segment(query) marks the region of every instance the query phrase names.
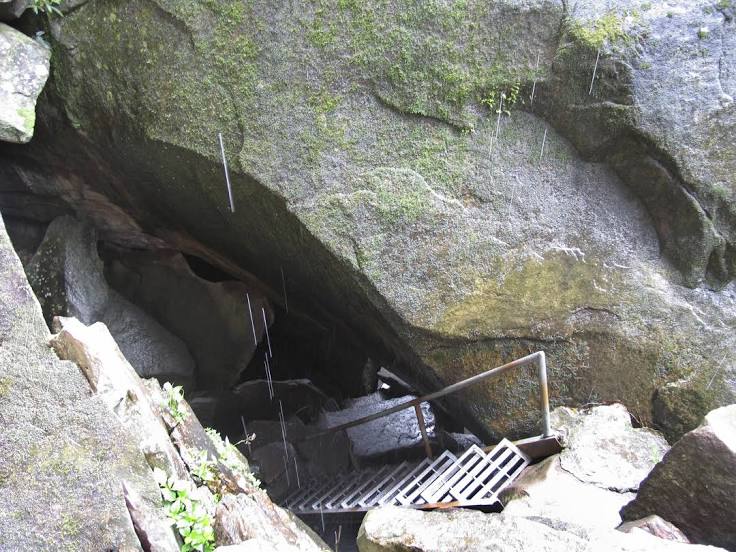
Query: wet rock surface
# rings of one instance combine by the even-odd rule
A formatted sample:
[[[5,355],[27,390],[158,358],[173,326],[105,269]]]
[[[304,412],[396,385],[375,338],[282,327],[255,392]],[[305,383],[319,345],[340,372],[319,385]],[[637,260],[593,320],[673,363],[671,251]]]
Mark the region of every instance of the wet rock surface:
[[[635,497],[634,493],[627,492],[622,493],[609,490],[581,481],[561,467],[559,454],[529,468],[503,493],[502,500],[506,502],[505,513],[550,523],[569,523],[601,529],[613,529],[619,526],[621,522],[620,509]]]
[[[417,447],[422,447],[422,436],[414,409],[411,407],[387,416],[346,430],[351,443],[351,451],[357,459],[367,460]],[[411,395],[384,400],[378,392],[370,395],[347,401],[343,409],[333,412],[324,412],[319,424],[325,428],[332,428],[409,401],[417,397]],[[435,419],[429,404],[423,402],[421,406],[429,438],[435,438]]]
[[[673,444],[686,433],[698,427],[701,423],[705,415],[712,407],[712,398],[708,392],[707,387],[699,386],[688,381],[679,381],[670,383],[658,389],[653,398],[653,421],[656,427],[660,428],[669,442]]]
[[[628,521],[655,514],[676,525],[692,542],[721,546],[730,550],[736,550],[736,533],[732,530],[736,523],[736,479],[733,474],[736,467],[736,404],[717,409],[707,414],[701,426],[682,437],[670,450],[642,483],[636,498],[622,509],[622,517]]]
[[[236,497],[231,495],[226,497],[218,504],[215,519],[215,528],[218,542],[224,545],[236,544],[244,542],[247,546],[249,540],[256,539],[260,545],[265,545],[264,550],[304,551],[305,552],[330,550],[300,520],[285,510],[273,506],[265,496],[240,494]]]
[[[163,469],[168,475],[181,479],[188,476],[185,465],[171,442],[167,429],[160,419],[160,407],[146,386],[123,355],[105,325],[99,322],[87,327],[75,318],[56,317],[53,328],[56,333],[50,343],[59,358],[74,362],[83,372],[91,388],[103,401],[109,410],[115,412],[117,417],[131,434],[142,435],[140,447],[150,465]]]

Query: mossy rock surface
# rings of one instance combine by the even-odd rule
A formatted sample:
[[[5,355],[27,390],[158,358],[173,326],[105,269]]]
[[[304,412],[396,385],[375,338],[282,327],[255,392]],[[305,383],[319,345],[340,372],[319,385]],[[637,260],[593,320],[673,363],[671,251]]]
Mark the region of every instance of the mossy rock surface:
[[[159,506],[160,494],[136,440],[130,436],[98,397],[92,395],[87,381],[76,364],[59,360],[48,344],[49,334],[38,302],[34,296],[0,218],[0,379],[0,417],[3,421],[3,437],[0,441],[0,548],[11,550],[95,550],[102,549],[141,550],[140,544],[125,504],[121,480],[139,493],[144,501],[153,506]]]
[[[291,306],[346,323],[387,358],[398,357],[406,375],[427,388],[450,383],[536,349],[548,351],[553,404],[622,400],[645,423],[651,422],[651,397],[657,387],[691,373],[709,374],[735,343],[734,214],[733,103],[733,73],[715,70],[733,63],[734,48],[718,48],[732,39],[733,24],[720,9],[705,11],[699,2],[679,1],[672,15],[624,2],[612,13],[598,0],[566,11],[562,3],[543,0],[430,2],[323,0],[286,4],[262,1],[95,0],[86,3],[54,22],[54,91],[48,95],[74,129],[44,137],[35,150],[40,157],[54,155],[61,135],[78,158],[95,158],[99,172],[70,163],[83,182],[69,178],[58,189],[70,200],[83,189],[98,192],[136,219],[137,229],[100,225],[107,237],[124,241],[143,231],[183,249],[207,249],[224,266],[245,268],[278,290],[281,268],[289,276]],[[536,420],[533,375],[523,373],[474,391],[458,407],[497,436],[529,433]],[[721,402],[732,399],[733,362],[727,361],[713,379]],[[222,133],[234,192],[235,213],[229,213],[218,140]],[[696,20],[712,28],[708,40],[697,38]],[[694,84],[683,78],[692,70],[699,75]]]

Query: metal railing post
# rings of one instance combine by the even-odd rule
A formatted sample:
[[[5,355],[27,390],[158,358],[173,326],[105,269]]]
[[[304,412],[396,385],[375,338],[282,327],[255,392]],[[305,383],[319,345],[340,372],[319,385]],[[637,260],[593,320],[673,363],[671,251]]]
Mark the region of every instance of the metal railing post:
[[[427,458],[432,459],[433,457],[431,446],[428,437],[424,417],[421,408],[421,404],[415,404],[414,407],[415,412],[422,437]]]
[[[542,425],[543,437],[548,437],[552,434],[550,424],[549,395],[547,382],[546,359],[545,351],[539,351],[537,360],[538,368],[538,376],[540,391],[540,398],[542,417]]]

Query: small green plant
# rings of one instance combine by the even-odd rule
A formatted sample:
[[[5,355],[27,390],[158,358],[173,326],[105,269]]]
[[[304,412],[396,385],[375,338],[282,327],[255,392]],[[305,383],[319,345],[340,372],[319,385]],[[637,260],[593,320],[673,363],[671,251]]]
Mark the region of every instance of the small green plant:
[[[503,113],[510,115],[510,110],[520,101],[521,81],[516,81],[504,88],[491,88],[481,102],[496,114]]]
[[[207,507],[196,495],[196,488],[190,481],[178,480],[168,477],[164,471],[159,468],[154,468],[154,477],[158,484],[162,494],[169,518],[173,521],[183,541],[181,552],[213,552],[215,543],[212,512]]]
[[[710,33],[708,27],[699,27],[697,35],[700,40],[704,40],[708,38]]]
[[[259,487],[260,482],[250,471],[247,465],[240,458],[240,454],[236,446],[241,443],[248,444],[255,439],[255,434],[247,435],[246,438],[234,444],[229,442],[227,435],[224,440],[214,428],[206,428],[205,430],[214,445],[217,452],[219,461],[231,471],[237,475],[242,475],[252,486]]]
[[[169,382],[164,382],[163,389],[166,395],[165,406],[171,415],[178,424],[185,420],[187,414],[183,406],[184,396],[182,386],[174,386]]]
[[[215,466],[215,462],[208,459],[207,451],[200,450],[192,461],[193,466],[190,473],[199,480],[202,484],[206,484],[215,481],[215,474],[214,470]]]
[[[61,5],[62,0],[34,0],[30,7],[35,14],[41,13],[45,13],[50,16],[53,15],[63,16],[63,14],[57,6]]]

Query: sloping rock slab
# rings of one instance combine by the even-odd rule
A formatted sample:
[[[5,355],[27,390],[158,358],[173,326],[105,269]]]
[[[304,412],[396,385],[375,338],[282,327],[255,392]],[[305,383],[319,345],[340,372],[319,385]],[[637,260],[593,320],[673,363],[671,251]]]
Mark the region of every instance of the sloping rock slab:
[[[561,467],[585,483],[590,483],[602,488],[625,492],[637,490],[640,483],[669,448],[665,439],[658,433],[649,429],[632,427],[631,418],[626,408],[621,403],[582,410],[577,410],[561,407],[554,410],[551,417],[551,424],[560,434],[566,447],[560,455],[560,463]]]
[[[43,88],[49,74],[50,50],[16,30],[0,22],[0,140],[16,143],[28,143],[33,135],[35,123],[35,106],[37,97]]]
[[[161,420],[157,406],[152,405],[148,391],[139,377],[120,351],[105,325],[99,322],[87,327],[74,318],[57,317],[54,321],[54,330],[58,332],[50,342],[60,358],[73,361],[80,367],[87,378],[91,387],[132,434],[140,436],[140,445],[150,466],[162,469],[171,477],[182,479],[188,478],[188,472],[178,453],[171,442],[168,432]]]
[[[700,427],[687,434],[677,442],[643,482],[636,499],[621,510],[625,520],[634,520],[652,514],[656,514],[673,523],[693,542],[712,544],[736,551],[736,404],[710,411]]]
[[[179,338],[173,335],[150,316],[109,287],[103,275],[103,265],[97,254],[97,239],[94,230],[70,217],[66,216],[54,220],[49,226],[43,241],[27,268],[29,280],[40,301],[47,320],[51,321],[54,316],[74,316],[87,325],[100,321],[105,323],[126,358],[142,377],[158,377],[186,385],[194,381],[194,362],[185,345]]]
[[[485,514],[477,511],[459,510],[430,512],[392,507],[388,507],[370,511],[363,520],[358,537],[359,552],[495,552],[597,552],[601,550],[628,552],[690,552],[721,550],[713,547],[687,545],[663,540],[645,533],[627,534],[616,531],[561,530],[530,520],[504,514]]]
[[[385,417],[348,429],[347,433],[351,442],[353,454],[358,458],[369,458],[421,445],[422,438],[414,409],[408,408]],[[334,412],[324,412],[321,424],[328,428],[334,427],[409,401],[417,397],[410,395],[387,400],[383,400],[379,392],[349,401],[344,409]],[[434,427],[435,423],[434,415],[429,404],[423,402],[421,406],[429,438],[435,437]]]

